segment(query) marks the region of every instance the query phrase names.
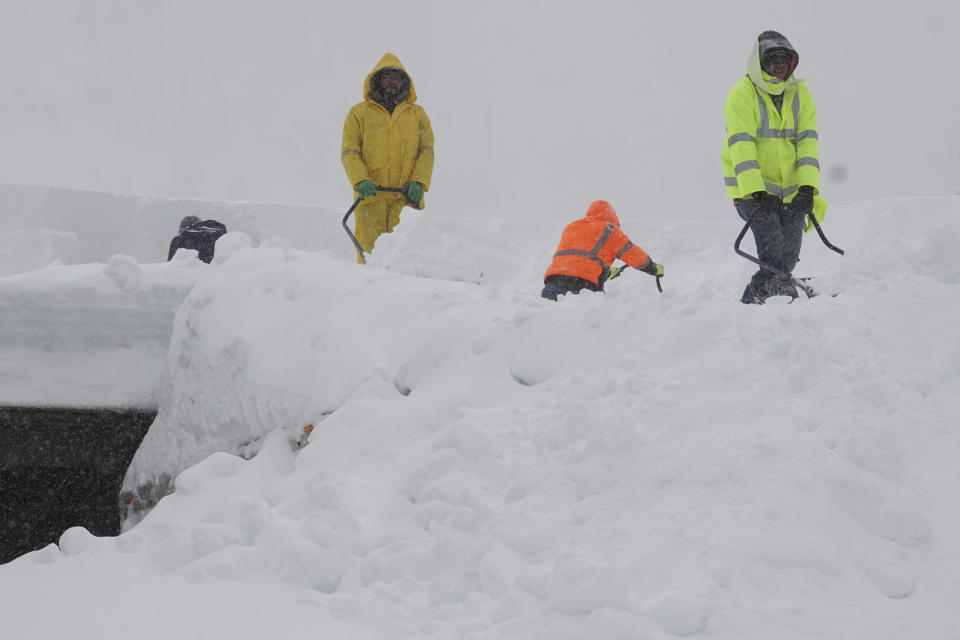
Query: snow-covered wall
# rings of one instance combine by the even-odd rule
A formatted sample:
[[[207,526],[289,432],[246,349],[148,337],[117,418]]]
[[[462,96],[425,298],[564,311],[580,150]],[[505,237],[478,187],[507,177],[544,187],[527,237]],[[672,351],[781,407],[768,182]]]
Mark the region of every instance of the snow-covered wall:
[[[181,259],[168,263],[141,265],[130,256],[115,256],[103,263],[51,266],[33,272],[0,278],[0,405],[17,406],[120,407],[155,408],[175,313],[193,286],[215,268],[194,259]]]
[[[221,202],[122,195],[60,188],[0,184],[0,276],[39,269],[57,261],[67,264],[105,262],[116,254],[131,256],[141,263],[166,261],[170,239],[176,234],[180,220],[187,215],[196,215],[203,219],[215,219],[225,224],[229,231],[240,231],[249,236],[254,246],[274,241],[294,248],[314,250],[325,249],[347,256],[352,247],[340,225],[343,214],[319,207],[247,202]]]
[[[10,405],[155,407],[174,316],[190,290],[240,247],[267,246],[324,251],[349,258],[353,248],[340,225],[342,215],[319,207],[153,198],[48,187],[0,185],[0,403]],[[219,241],[215,265],[207,266],[186,256],[166,264],[169,242],[186,214],[224,222],[231,232]]]

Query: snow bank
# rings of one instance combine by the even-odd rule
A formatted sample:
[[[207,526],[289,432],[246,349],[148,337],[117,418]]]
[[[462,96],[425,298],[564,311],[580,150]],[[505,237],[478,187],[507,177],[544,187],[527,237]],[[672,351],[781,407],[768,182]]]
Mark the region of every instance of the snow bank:
[[[190,214],[220,220],[232,231],[218,241],[217,264],[236,251],[249,246],[284,247],[328,251],[334,255],[351,256],[350,246],[336,213],[317,207],[149,198],[56,188],[0,185],[0,403],[10,405],[156,407],[175,313],[194,285],[214,270],[185,256],[165,265],[169,243],[183,216]]]
[[[344,246],[340,224],[341,214],[319,207],[247,202],[221,202],[122,195],[60,188],[13,185],[0,185],[0,276],[36,270],[55,263],[72,264],[104,262],[114,255],[128,255],[142,263],[166,261],[170,239],[176,234],[181,219],[187,215],[196,215],[203,219],[215,219],[224,223],[230,231],[239,231],[249,235],[254,246],[274,242],[295,248],[313,250],[325,249],[347,257],[349,245]]]
[[[538,298],[540,276],[563,225],[482,221],[455,223],[432,211],[406,218],[364,268],[328,254],[277,248],[239,249],[192,288],[175,319],[157,420],[131,467],[126,487],[168,473],[176,490],[121,536],[99,539],[77,532],[0,570],[0,585],[43,576],[92,575],[103,567],[153,585],[175,580],[189,593],[256,585],[272,608],[278,595],[327,618],[365,627],[380,638],[767,638],[772,637],[947,638],[958,625],[960,522],[952,487],[958,485],[960,348],[955,338],[960,286],[960,198],[868,202],[830,210],[825,231],[848,255],[838,257],[808,234],[799,271],[836,296],[751,308],[738,303],[739,294],[752,268],[731,252],[737,220],[661,223],[623,218],[624,230],[668,269],[662,296],[644,273],[632,272],[610,284],[606,295],[569,296],[554,304]],[[120,578],[100,578],[96,583],[132,608]],[[54,629],[13,612],[10,629]],[[297,632],[278,618],[277,634]],[[93,614],[71,612],[79,624]]]
[[[214,269],[194,259],[177,260],[170,263],[141,265],[130,256],[116,255],[103,264],[55,265],[29,273],[0,278],[0,404],[11,406],[45,406],[156,407],[175,313],[193,286]]]

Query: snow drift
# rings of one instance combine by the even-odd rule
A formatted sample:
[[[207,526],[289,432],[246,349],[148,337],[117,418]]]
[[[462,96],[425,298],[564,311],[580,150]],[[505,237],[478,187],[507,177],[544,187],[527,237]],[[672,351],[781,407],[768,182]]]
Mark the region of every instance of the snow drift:
[[[960,524],[952,488],[957,483],[960,347],[955,339],[960,279],[960,199],[935,198],[869,202],[830,210],[824,229],[848,254],[841,259],[808,234],[799,269],[836,296],[749,308],[737,300],[752,267],[731,253],[737,220],[661,223],[622,217],[625,231],[668,269],[662,296],[647,275],[632,271],[610,285],[607,295],[569,296],[554,304],[539,299],[540,277],[563,224],[447,220],[433,211],[406,217],[397,232],[383,239],[366,268],[329,253],[280,248],[239,249],[196,284],[176,314],[159,401],[160,413],[128,473],[128,488],[166,472],[175,491],[118,538],[94,538],[81,529],[68,531],[57,546],[27,555],[0,570],[0,585],[34,584],[16,595],[27,610],[40,572],[53,578],[110,566],[113,574],[156,585],[179,579],[185,598],[238,584],[262,589],[264,602],[295,602],[321,616],[330,629],[364,626],[375,637],[496,638],[840,637],[851,638],[949,637],[958,624]],[[134,609],[118,578],[97,582]],[[17,611],[6,624],[17,630],[40,628]],[[294,622],[277,619],[276,631],[293,633]],[[53,632],[62,622],[44,620],[39,627]],[[73,625],[92,614],[75,611]]]
[[[225,224],[229,231],[239,231],[250,237],[253,246],[277,242],[299,249],[340,251],[345,257],[348,253],[341,240],[340,218],[333,211],[321,207],[242,202],[223,202],[124,195],[61,188],[14,185],[0,185],[0,276],[36,270],[52,264],[104,263],[114,255],[127,255],[141,262],[160,262],[166,259],[170,240],[176,234],[180,220],[187,215],[196,215],[203,219],[215,219]]]

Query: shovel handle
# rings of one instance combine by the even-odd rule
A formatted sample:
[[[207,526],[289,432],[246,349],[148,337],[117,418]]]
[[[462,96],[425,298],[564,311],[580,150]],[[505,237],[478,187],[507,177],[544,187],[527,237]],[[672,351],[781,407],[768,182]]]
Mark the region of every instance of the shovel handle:
[[[790,274],[786,273],[781,270],[766,263],[740,249],[740,244],[749,228],[749,221],[747,221],[737,237],[734,244],[734,248],[736,253],[761,267],[761,268],[791,281],[806,294],[809,299],[816,295],[812,288],[801,281],[795,278]]]
[[[356,199],[344,215],[342,221],[342,226],[358,252],[361,261],[365,262],[365,253],[352,231],[348,227],[347,222],[350,216],[364,198],[361,196]],[[376,188],[377,191],[388,192],[405,193],[405,189],[401,188],[384,187],[377,185]],[[420,207],[413,207],[418,209]]]
[[[353,212],[357,206],[363,199],[362,197],[358,197],[352,205],[347,211],[342,220],[342,226],[358,252],[362,260],[365,260],[364,256],[364,252],[353,232],[348,228],[347,221],[349,217]]]
[[[844,255],[844,250],[830,243],[826,237],[815,215],[811,211],[808,216],[822,241],[827,247],[841,255]]]

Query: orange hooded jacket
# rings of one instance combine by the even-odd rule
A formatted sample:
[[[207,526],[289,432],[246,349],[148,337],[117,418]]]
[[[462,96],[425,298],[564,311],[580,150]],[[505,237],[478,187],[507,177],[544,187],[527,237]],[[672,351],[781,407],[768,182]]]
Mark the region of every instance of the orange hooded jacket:
[[[581,278],[601,287],[608,275],[610,267],[617,258],[632,267],[639,268],[645,266],[651,259],[645,251],[633,244],[625,233],[621,231],[618,217],[612,206],[607,201],[599,200],[591,204],[584,218],[574,221],[566,226],[552,261],[544,276],[565,275]]]

